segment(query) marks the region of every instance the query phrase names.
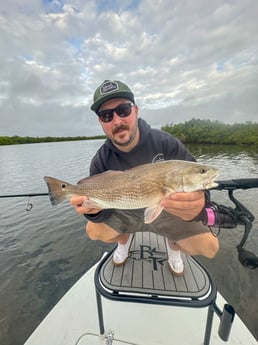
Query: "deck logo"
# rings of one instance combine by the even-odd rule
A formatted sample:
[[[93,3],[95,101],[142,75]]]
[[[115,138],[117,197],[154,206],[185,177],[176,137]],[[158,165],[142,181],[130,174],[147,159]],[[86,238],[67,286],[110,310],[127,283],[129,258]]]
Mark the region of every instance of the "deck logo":
[[[147,261],[151,263],[154,271],[158,270],[160,265],[163,266],[165,265],[163,263],[168,259],[163,257],[166,256],[166,253],[161,251],[157,251],[157,249],[155,248],[151,248],[150,246],[146,245],[140,245],[140,249],[138,250],[131,250],[129,254],[130,257],[134,260],[138,261],[143,260]]]

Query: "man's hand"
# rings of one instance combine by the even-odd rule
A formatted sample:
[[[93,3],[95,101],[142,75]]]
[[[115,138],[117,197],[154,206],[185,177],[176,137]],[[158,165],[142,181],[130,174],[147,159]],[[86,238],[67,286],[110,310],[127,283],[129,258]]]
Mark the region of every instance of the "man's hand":
[[[95,208],[91,208],[84,205],[84,202],[88,200],[87,196],[74,196],[70,198],[70,204],[75,207],[76,212],[81,215],[84,214],[95,214],[101,211],[101,209]]]
[[[174,193],[166,197],[161,201],[165,211],[172,214],[177,216],[186,221],[189,221],[193,219],[200,213],[203,208],[205,204],[205,195],[203,191],[197,191],[193,192],[183,192]]]

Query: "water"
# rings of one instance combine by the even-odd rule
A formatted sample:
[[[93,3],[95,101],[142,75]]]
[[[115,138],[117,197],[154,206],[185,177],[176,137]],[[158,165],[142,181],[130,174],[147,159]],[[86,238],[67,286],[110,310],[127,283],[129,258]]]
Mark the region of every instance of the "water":
[[[0,199],[0,344],[11,345],[19,345],[23,343],[48,312],[81,275],[85,272],[101,257],[103,252],[112,246],[89,240],[85,232],[86,219],[82,216],[78,216],[68,203],[53,208],[47,197],[33,197],[30,201],[34,205],[30,212],[26,212],[27,198]],[[42,176],[47,175],[74,182],[87,175],[91,158],[103,141],[90,141],[35,144],[0,147],[0,195],[48,192]],[[220,236],[221,250],[214,260],[200,258],[215,278],[219,289],[223,295],[235,308],[254,335],[258,338],[258,271],[244,269],[238,261],[235,245],[239,243],[242,233],[241,228],[222,231]],[[199,161],[214,165],[221,170],[220,179],[226,179],[248,177],[257,177],[258,165],[258,155],[251,150],[245,151],[235,147],[202,146],[191,146],[190,149]],[[235,193],[258,219],[257,194],[258,188],[251,191],[242,191]],[[258,223],[255,219],[254,229],[249,238],[246,248],[253,251],[258,255]],[[213,199],[218,202],[230,205],[225,192],[213,192]]]

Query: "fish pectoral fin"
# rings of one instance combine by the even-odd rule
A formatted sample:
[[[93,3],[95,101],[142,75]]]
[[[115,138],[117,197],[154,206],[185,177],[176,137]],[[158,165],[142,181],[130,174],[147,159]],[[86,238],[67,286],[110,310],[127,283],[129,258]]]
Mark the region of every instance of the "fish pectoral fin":
[[[83,202],[82,206],[84,206],[88,208],[98,208],[96,209],[102,208],[98,203],[92,200],[88,199]]]
[[[156,204],[145,209],[144,214],[144,223],[148,224],[154,221],[160,214],[163,210],[163,206],[161,206],[161,203]]]

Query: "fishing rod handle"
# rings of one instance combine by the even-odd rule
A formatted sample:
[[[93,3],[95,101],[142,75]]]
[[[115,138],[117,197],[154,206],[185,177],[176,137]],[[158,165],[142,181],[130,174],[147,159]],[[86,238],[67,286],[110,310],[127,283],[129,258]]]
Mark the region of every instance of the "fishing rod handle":
[[[202,216],[202,221],[204,225],[221,228],[226,228],[231,229],[229,228],[234,228],[238,225],[236,219],[232,213],[227,213],[216,210],[210,207],[208,207],[204,209]]]

